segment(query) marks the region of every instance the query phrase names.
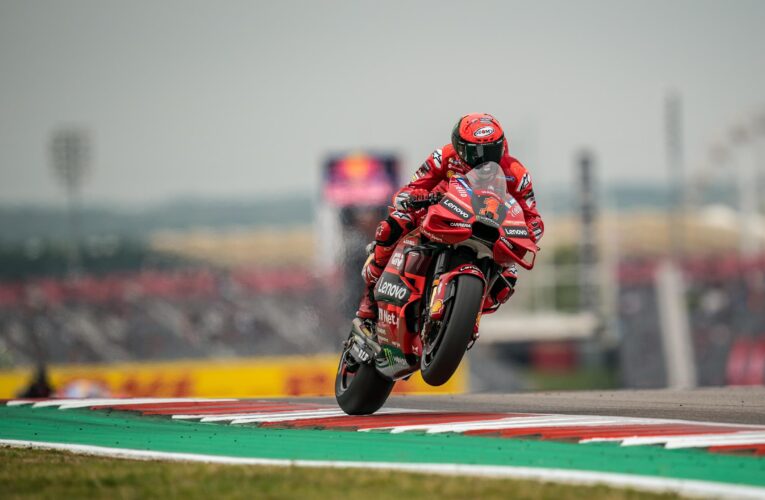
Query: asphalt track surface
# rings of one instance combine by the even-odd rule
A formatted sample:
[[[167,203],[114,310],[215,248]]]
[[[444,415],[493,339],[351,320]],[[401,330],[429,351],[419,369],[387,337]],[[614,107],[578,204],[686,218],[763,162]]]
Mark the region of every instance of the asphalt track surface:
[[[765,387],[726,387],[685,390],[627,390],[605,391],[574,391],[504,394],[477,394],[446,396],[391,396],[384,407],[390,407],[444,411],[463,411],[541,413],[663,418],[729,423],[765,425]],[[334,404],[334,398],[301,398],[301,402],[311,401],[326,404]]]

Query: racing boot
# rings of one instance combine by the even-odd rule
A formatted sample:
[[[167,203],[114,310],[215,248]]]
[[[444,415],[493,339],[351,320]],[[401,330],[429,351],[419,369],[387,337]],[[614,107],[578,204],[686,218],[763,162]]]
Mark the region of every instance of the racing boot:
[[[362,270],[362,277],[365,281],[366,287],[362,295],[358,309],[356,313],[357,317],[363,320],[374,320],[377,316],[377,305],[373,296],[373,292],[376,284],[382,274],[384,267],[376,263],[374,259],[374,254],[371,254],[368,259]]]

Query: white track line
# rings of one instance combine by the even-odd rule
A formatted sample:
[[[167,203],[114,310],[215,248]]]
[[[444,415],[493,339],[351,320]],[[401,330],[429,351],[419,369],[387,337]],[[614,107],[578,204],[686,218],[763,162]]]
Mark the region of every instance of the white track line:
[[[201,398],[123,398],[85,399],[80,398],[76,399],[54,399],[41,401],[25,400],[15,400],[7,402],[7,406],[16,406],[30,404],[35,408],[48,407],[59,407],[59,409],[65,409],[82,408],[94,406],[138,405],[143,404],[172,403],[215,402],[228,402],[237,401],[236,399],[226,398],[217,399]]]
[[[632,424],[647,425],[656,423],[647,419],[635,419],[612,417],[565,415],[544,415],[546,416],[522,417],[511,417],[489,420],[474,421],[440,424],[422,424],[380,427],[373,429],[364,429],[365,431],[390,429],[392,433],[399,433],[411,431],[424,431],[429,434],[452,432],[458,433],[475,430],[499,430],[503,429],[570,426],[602,426]]]
[[[748,444],[765,444],[765,432],[732,431],[725,433],[668,435],[642,436],[611,438],[592,438],[581,440],[582,444],[597,442],[621,442],[621,446],[663,445],[668,449]]]
[[[314,412],[306,412],[300,415],[292,414],[256,415],[234,420],[230,423],[233,425],[256,423],[279,422],[285,422],[317,418],[342,417],[347,415],[341,410],[323,410],[322,413]],[[381,410],[375,413],[376,415],[383,414],[395,414],[401,410],[389,409],[387,410]]]
[[[251,417],[286,417],[292,415],[298,417],[306,415],[321,416],[330,413],[334,415],[342,411],[337,409],[328,409],[307,410],[299,411],[262,412],[253,411],[225,414],[221,414],[173,415],[172,419],[180,420],[197,419],[203,422],[222,422]]]
[[[342,410],[335,410],[337,411],[320,414],[309,414],[294,416],[254,416],[242,418],[231,421],[231,425],[235,425],[261,423],[268,423],[287,422],[310,419],[336,417],[346,415]]]
[[[748,444],[761,444],[765,443],[765,433],[761,432],[735,432],[737,433],[721,434],[693,435],[677,436],[668,436],[661,440],[658,444],[662,443],[669,449],[733,445]],[[638,438],[633,438],[622,443],[623,446],[639,445]]]
[[[325,418],[339,416],[346,416],[345,412],[333,407],[328,407],[310,410],[298,410],[275,412],[264,412],[252,411],[226,414],[181,414],[172,416],[173,419],[184,420],[191,420],[196,419],[202,422],[221,422],[238,420],[243,419],[252,419],[253,422],[262,421],[257,419],[263,418],[262,422],[277,421],[289,421],[291,416],[296,420],[308,418]],[[391,408],[380,410],[375,415],[385,414],[408,413],[427,413],[429,410],[408,410]]]
[[[117,458],[152,460],[187,461],[239,465],[253,465],[380,469],[433,474],[528,479],[576,484],[604,484],[619,488],[632,488],[649,491],[672,492],[682,495],[711,498],[765,499],[765,488],[706,481],[678,479],[627,474],[596,472],[575,470],[504,466],[486,466],[482,465],[376,462],[289,460],[258,458],[243,458],[196,454],[147,451],[96,446],[0,439],[0,445],[69,451],[76,453]]]

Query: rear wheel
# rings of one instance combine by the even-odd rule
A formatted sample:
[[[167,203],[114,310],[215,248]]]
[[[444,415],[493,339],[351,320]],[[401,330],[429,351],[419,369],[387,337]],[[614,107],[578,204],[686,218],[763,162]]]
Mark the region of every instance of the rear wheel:
[[[484,283],[480,278],[470,275],[458,275],[453,284],[457,289],[453,299],[447,302],[443,321],[429,333],[423,343],[423,354],[421,358],[421,370],[423,380],[431,385],[436,386],[442,385],[448,381],[457,369],[471,340],[476,321],[483,301]]]
[[[384,378],[377,371],[373,365],[357,363],[346,349],[341,356],[335,383],[335,395],[338,404],[343,411],[350,415],[364,415],[373,413],[383,406],[396,382]]]

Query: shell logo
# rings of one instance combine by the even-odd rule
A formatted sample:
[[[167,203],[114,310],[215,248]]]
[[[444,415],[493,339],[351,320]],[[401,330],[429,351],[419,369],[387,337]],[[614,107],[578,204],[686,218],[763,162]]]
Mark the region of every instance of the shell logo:
[[[443,301],[439,299],[435,301],[431,307],[430,312],[432,313],[436,313],[440,312],[443,306]]]

